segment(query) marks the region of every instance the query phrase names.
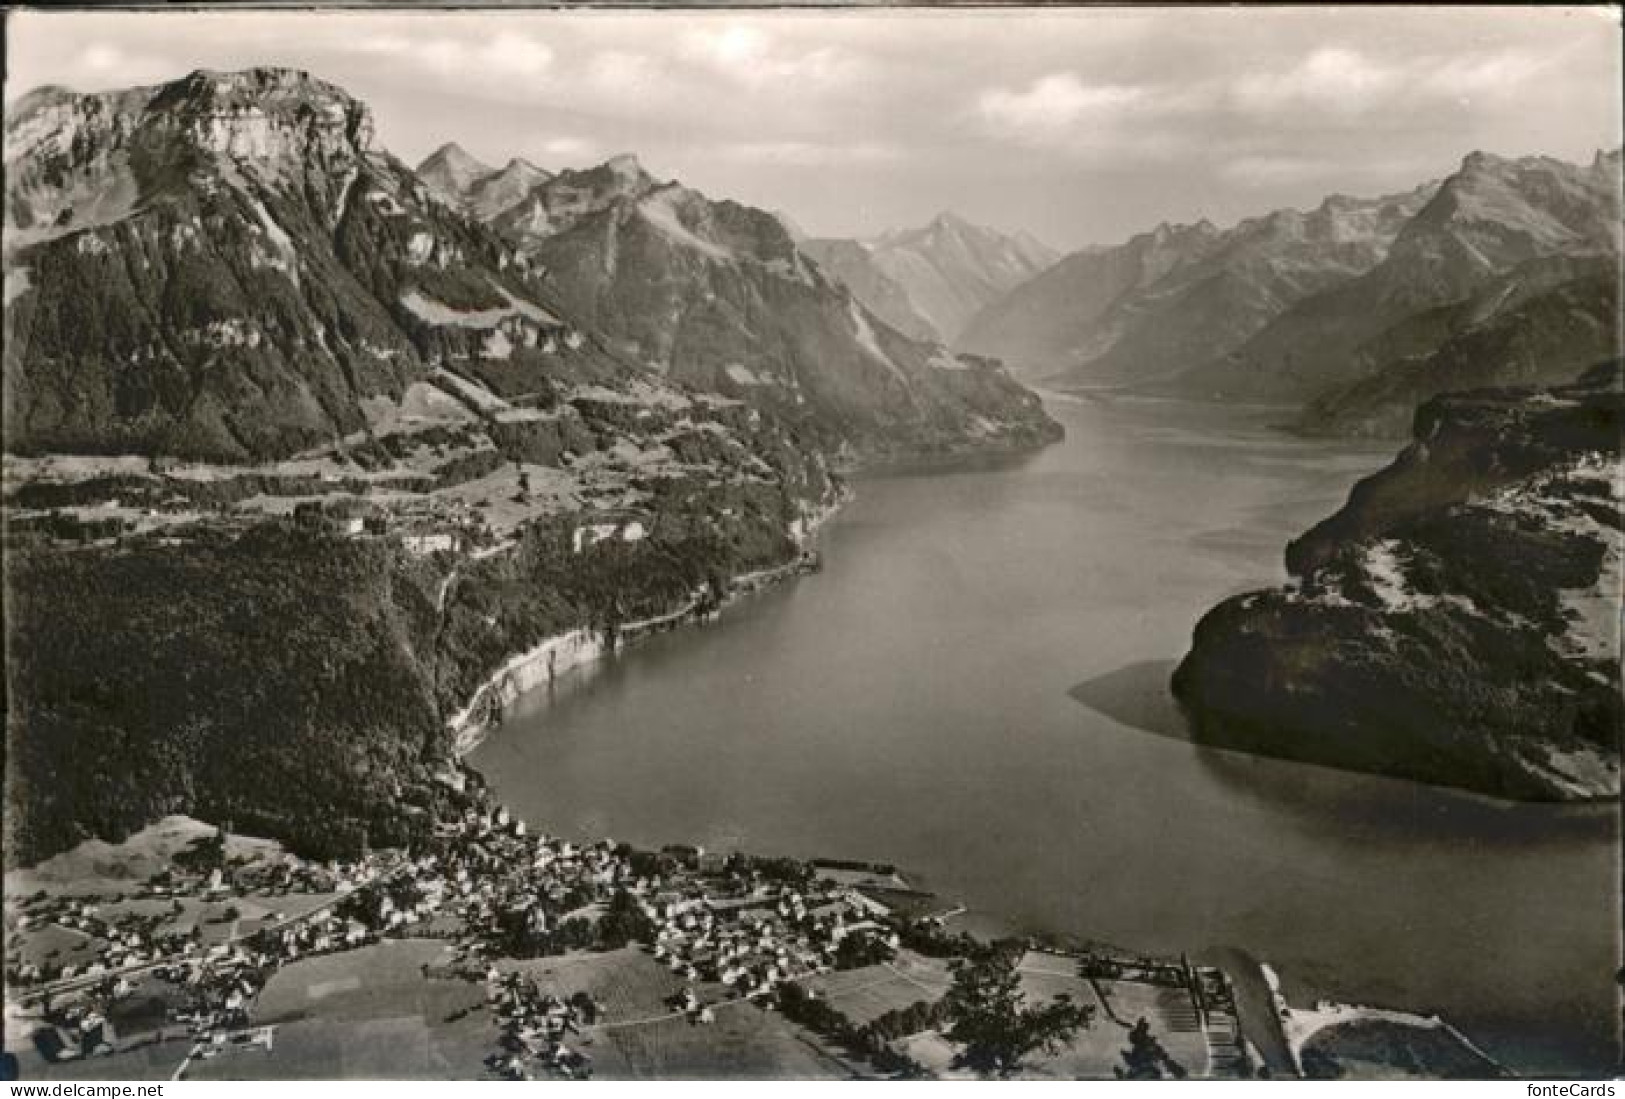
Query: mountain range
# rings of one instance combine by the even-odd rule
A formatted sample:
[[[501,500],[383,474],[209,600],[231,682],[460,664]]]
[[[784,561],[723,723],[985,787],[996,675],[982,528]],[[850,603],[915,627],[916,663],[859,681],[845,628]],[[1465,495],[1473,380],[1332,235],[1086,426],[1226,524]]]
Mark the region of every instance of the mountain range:
[[[1616,150],[1581,166],[1543,157],[1512,159],[1474,152],[1445,180],[1374,200],[1332,195],[1311,212],[1280,210],[1222,230],[1207,222],[1159,226],[1118,246],[1075,253],[981,310],[958,339],[961,349],[1002,358],[1020,372],[1069,387],[1125,386],[1202,399],[1271,401],[1301,408],[1296,427],[1310,433],[1403,435],[1417,404],[1448,389],[1511,382],[1554,383],[1611,354],[1619,347],[1620,153]]]
[[[522,200],[531,189],[551,178],[551,173],[521,158],[513,158],[501,169],[492,168],[478,161],[454,143],[447,143],[420,163],[417,170],[419,177],[441,198],[465,210],[480,220],[488,220]]]
[[[634,156],[620,156],[592,168],[563,170],[541,181],[504,209],[481,211],[486,223],[523,256],[570,313],[604,334],[618,353],[667,379],[728,395],[772,411],[834,447],[851,444],[855,452],[950,449],[963,440],[968,413],[971,435],[1015,443],[1038,441],[1053,431],[1034,398],[983,358],[955,355],[917,326],[912,335],[881,319],[860,297],[807,258],[780,216],[727,200],[715,200],[678,182],[655,179]],[[445,177],[447,193],[467,207],[489,177],[468,169],[469,159],[441,149],[419,168],[428,178]]]
[[[965,348],[1004,357],[1027,372],[1051,374],[1071,384],[1114,384],[1160,377],[1233,348],[1292,304],[1363,273],[1380,260],[1402,226],[1424,204],[1427,188],[1368,201],[1333,195],[1313,211],[1280,210],[1222,230],[1205,220],[1192,225],[1163,224],[1116,247],[1078,252],[977,314],[959,341]]]
[[[801,240],[800,248],[878,314],[903,332],[957,344],[966,324],[981,309],[1045,270],[1060,257],[1055,251],[1025,232],[1006,234],[970,222],[956,214],[944,210],[923,227],[890,231],[868,240],[822,238]]]
[[[723,391],[785,414],[831,448],[861,451],[1026,444],[1055,434],[1036,399],[994,366],[898,335],[805,261],[772,215],[652,180],[630,157],[556,177],[517,158],[495,171],[450,146],[413,171],[375,144],[370,110],[341,89],[291,69],[257,69],[232,73],[200,72],[161,86],[92,95],[42,88],[13,105],[6,121],[7,447],[18,452],[148,453],[236,462],[281,456],[368,429],[416,383],[445,373],[513,399],[595,382],[640,379]]]
[[[597,336],[565,320],[523,258],[494,234],[447,208],[408,168],[374,145],[370,111],[338,88],[290,70],[259,69],[235,73],[200,72],[163,86],[90,96],[47,88],[21,99],[7,118],[7,448],[14,452],[146,453],[235,462],[283,456],[363,430],[435,370],[499,376],[519,389],[543,378],[560,385],[626,374]]]
[[[1230,397],[1307,400],[1394,368],[1391,364],[1432,354],[1447,337],[1521,302],[1520,284],[1550,282],[1569,262],[1617,264],[1620,253],[1620,154],[1616,150],[1582,166],[1543,157],[1508,159],[1473,152],[1402,227],[1383,259],[1359,276],[1304,299],[1277,315],[1234,351],[1187,373],[1180,382],[1188,392]],[[1458,312],[1453,325],[1434,311],[1458,308],[1499,282],[1494,298]],[[1574,331],[1583,340],[1592,324],[1577,320]],[[1559,381],[1573,374],[1565,365],[1561,373],[1541,380]],[[1604,322],[1617,331],[1617,317]]]

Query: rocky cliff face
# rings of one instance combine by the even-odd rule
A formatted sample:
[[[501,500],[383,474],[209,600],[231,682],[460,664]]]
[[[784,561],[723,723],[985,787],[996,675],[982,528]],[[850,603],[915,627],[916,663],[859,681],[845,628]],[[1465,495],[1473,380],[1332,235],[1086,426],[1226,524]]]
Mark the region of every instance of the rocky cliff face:
[[[1333,195],[1313,211],[1280,210],[1222,231],[1205,221],[1189,226],[1162,225],[1117,247],[1078,253],[985,308],[972,320],[960,342],[971,350],[999,356],[1030,372],[1053,377],[1062,384],[1118,384],[1159,378],[1187,369],[1233,349],[1296,302],[1359,275],[1381,260],[1403,225],[1426,202],[1429,187],[1414,192],[1368,200]]]
[[[1230,354],[1181,377],[1180,388],[1193,394],[1305,401],[1365,379],[1386,368],[1398,354],[1413,358],[1433,353],[1453,329],[1426,323],[1429,312],[1462,303],[1514,272],[1557,259],[1577,261],[1620,255],[1620,154],[1600,154],[1590,165],[1574,165],[1543,157],[1508,160],[1482,153],[1472,153],[1399,233],[1384,260],[1356,278],[1297,302]]]
[[[620,157],[589,170],[560,172],[496,218],[492,224],[521,250],[572,314],[607,334],[618,352],[671,380],[737,397],[782,417],[825,447],[872,455],[895,451],[943,451],[969,447],[1034,445],[1059,434],[1035,398],[995,364],[912,339],[887,325],[804,256],[777,216],[729,201],[715,201],[681,184],[656,181],[632,157]]]
[[[1622,722],[1619,606],[1622,536],[1621,430],[1625,420],[1621,365],[1617,362],[1591,370],[1577,383],[1541,390],[1490,390],[1435,398],[1416,413],[1415,440],[1389,468],[1357,485],[1343,509],[1290,545],[1288,586],[1232,597],[1203,618],[1172,684],[1203,742],[1523,799],[1568,799],[1617,795]]]
[[[239,461],[284,455],[369,428],[369,409],[397,402],[411,382],[437,367],[583,381],[625,372],[596,341],[563,320],[521,256],[495,236],[436,201],[412,172],[373,146],[369,111],[341,90],[292,70],[260,69],[237,73],[199,73],[160,87],[93,96],[48,90],[26,97],[7,118],[6,396],[9,451],[126,452]]]

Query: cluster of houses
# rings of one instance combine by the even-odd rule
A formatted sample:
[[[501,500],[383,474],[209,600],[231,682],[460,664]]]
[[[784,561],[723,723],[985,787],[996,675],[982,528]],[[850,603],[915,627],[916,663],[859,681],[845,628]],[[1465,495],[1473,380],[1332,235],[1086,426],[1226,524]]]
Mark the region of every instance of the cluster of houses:
[[[99,514],[83,509],[47,509],[28,511],[7,511],[4,529],[6,545],[20,547],[37,542],[57,542],[89,544],[118,538],[136,528],[136,520],[127,514],[116,512]]]
[[[771,993],[780,983],[833,968],[841,941],[853,934],[878,938],[894,951],[899,945],[897,933],[878,919],[888,914],[885,906],[854,889],[809,887],[806,893],[792,886],[756,881],[743,890],[655,899],[650,910],[657,927],[654,957],[688,980],[722,985],[724,995],[753,997]]]
[[[588,845],[531,833],[505,809],[475,804],[436,830],[434,841],[416,855],[370,854],[352,863],[317,863],[286,856],[271,860],[177,865],[155,875],[129,898],[149,901],[143,906],[40,894],[12,908],[13,944],[47,925],[63,926],[95,941],[89,959],[58,966],[24,963],[17,949],[8,950],[7,978],[12,997],[42,1009],[39,1047],[51,1060],[115,1049],[109,1014],[123,999],[161,994],[166,1007],[158,1024],[183,1028],[204,1051],[225,1046],[247,1030],[255,997],[279,967],[304,957],[357,948],[391,935],[445,937],[465,978],[487,977],[499,1032],[498,1074],[585,1075],[591,1067],[569,1036],[597,1022],[599,1007],[581,994],[564,1003],[541,993],[527,979],[496,973],[489,963],[512,952],[516,927],[543,953],[638,940],[684,984],[671,1006],[698,1024],[711,1021],[713,1005],[726,999],[767,996],[782,982],[832,967],[843,940],[859,934],[896,944],[884,904],[851,887],[802,875],[764,874],[751,860],[679,846],[648,854],[606,840]],[[245,922],[231,904],[229,925],[205,930],[203,913],[229,901],[320,894],[320,904],[290,918],[272,910]],[[606,943],[600,936],[619,918],[619,939]],[[570,927],[576,938],[552,937]]]
[[[607,541],[616,540],[627,543],[641,542],[648,534],[646,525],[640,518],[631,520],[594,523],[577,526],[572,533],[572,552],[578,556],[586,549]]]
[[[481,540],[481,533],[472,522],[436,513],[414,514],[388,509],[359,497],[330,496],[319,499],[301,501],[294,506],[292,516],[297,525],[351,538],[378,537],[398,534],[405,549],[415,555],[424,556],[438,552],[450,552],[470,549]]]

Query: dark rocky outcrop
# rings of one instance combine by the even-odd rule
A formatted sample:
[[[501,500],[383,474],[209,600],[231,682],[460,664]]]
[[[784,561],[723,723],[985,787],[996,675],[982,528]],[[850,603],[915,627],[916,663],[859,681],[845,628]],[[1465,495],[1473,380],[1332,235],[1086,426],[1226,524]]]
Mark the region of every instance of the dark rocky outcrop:
[[[1292,426],[1308,435],[1404,437],[1418,405],[1441,393],[1490,386],[1559,384],[1586,366],[1621,353],[1621,284],[1618,256],[1556,257],[1523,263],[1470,298],[1409,317],[1368,346],[1370,355],[1382,364],[1357,382],[1330,390],[1315,399]]]
[[[1203,617],[1172,684],[1202,742],[1523,799],[1591,798],[1618,793],[1622,719],[1620,668],[1621,432],[1625,417],[1620,364],[1614,361],[1569,385],[1545,389],[1480,391],[1434,398],[1416,414],[1415,440],[1390,467],[1357,485],[1345,507],[1292,544],[1287,554],[1289,585],[1230,598]]]

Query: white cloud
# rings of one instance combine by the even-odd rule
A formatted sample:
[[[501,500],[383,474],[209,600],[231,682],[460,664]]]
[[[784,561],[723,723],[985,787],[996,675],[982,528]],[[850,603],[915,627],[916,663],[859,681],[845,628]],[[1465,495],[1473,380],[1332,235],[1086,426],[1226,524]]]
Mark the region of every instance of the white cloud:
[[[1088,85],[1072,73],[1062,72],[1038,77],[1025,90],[1016,91],[1000,88],[986,90],[978,97],[977,108],[983,118],[994,126],[1011,128],[1028,133],[1050,133],[1063,130],[1102,115],[1136,104],[1144,98],[1143,89],[1118,85]]]
[[[1285,154],[1255,154],[1239,156],[1225,161],[1219,168],[1219,174],[1228,181],[1248,187],[1273,186],[1298,183],[1336,173],[1335,166],[1322,159]]]
[[[546,76],[553,66],[554,52],[546,43],[532,36],[508,30],[473,42],[454,34],[416,36],[394,33],[360,36],[338,42],[340,49],[365,55],[381,55],[439,78],[489,84],[505,80],[536,80]]]
[[[1544,59],[1513,51],[1505,51],[1488,56],[1437,58],[1429,59],[1419,83],[1423,90],[1449,98],[1470,98],[1476,96],[1504,96],[1517,95],[1523,85],[1546,70],[1550,64]]]
[[[695,29],[682,36],[679,45],[681,56],[701,68],[733,82],[759,87],[772,85],[800,94],[831,90],[864,78],[866,71],[857,54],[841,46],[823,45],[808,49],[787,45],[769,34],[760,25],[733,23]]]
[[[594,142],[576,136],[562,135],[545,140],[540,146],[541,151],[551,163],[566,166],[581,166],[597,158],[600,153],[600,147]]]
[[[900,159],[904,153],[896,147],[872,141],[849,143],[822,143],[795,141],[743,142],[725,144],[715,149],[715,154],[727,160],[746,163],[771,163],[813,167],[824,165],[876,164]]]
[[[1266,116],[1309,113],[1347,119],[1382,111],[1417,110],[1437,101],[1460,101],[1478,97],[1514,98],[1524,93],[1530,81],[1551,67],[1551,59],[1512,49],[1483,54],[1430,52],[1380,61],[1352,48],[1326,47],[1313,50],[1294,65],[1273,72],[1253,73],[1234,80],[1227,91],[1230,105],[1243,114]]]
[[[758,27],[736,23],[718,27],[693,30],[684,36],[683,43],[690,56],[724,69],[743,68],[758,64],[766,56],[770,43],[768,35]]]
[[[1372,107],[1398,87],[1402,75],[1392,67],[1372,60],[1357,50],[1332,47],[1315,49],[1295,65],[1283,71],[1249,74],[1236,80],[1231,89],[1231,100],[1243,112],[1263,114],[1309,109],[1346,114],[1358,114]]]
[[[79,63],[87,69],[97,72],[115,71],[126,63],[125,55],[116,47],[103,43],[92,43],[84,49],[79,58]]]

